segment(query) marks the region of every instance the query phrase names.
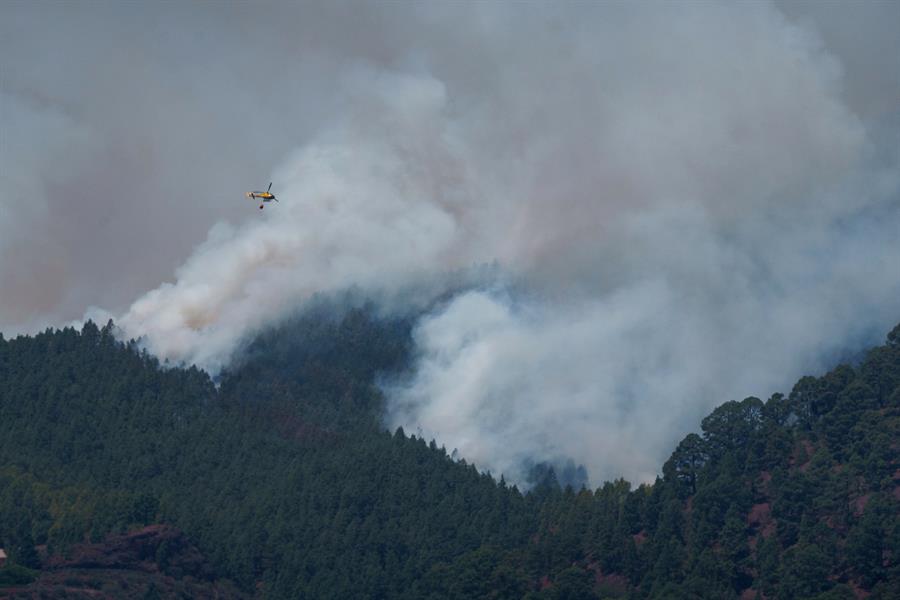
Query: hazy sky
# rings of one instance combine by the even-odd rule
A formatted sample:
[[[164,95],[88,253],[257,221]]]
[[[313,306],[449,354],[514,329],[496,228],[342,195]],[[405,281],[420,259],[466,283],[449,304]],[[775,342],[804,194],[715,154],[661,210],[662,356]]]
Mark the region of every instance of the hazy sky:
[[[219,369],[247,335],[295,309],[312,293],[356,287],[403,303],[408,291],[482,264],[477,285],[418,323],[416,377],[390,392],[388,423],[424,432],[487,469],[515,477],[527,459],[575,460],[586,465],[594,482],[610,476],[650,479],[673,446],[712,407],[725,400],[782,390],[803,373],[823,368],[841,354],[878,341],[900,318],[900,48],[899,3],[261,3],[6,3],[0,4],[0,330],[8,335],[92,316],[110,317],[160,355]],[[241,194],[269,183],[282,201],[261,211]]]

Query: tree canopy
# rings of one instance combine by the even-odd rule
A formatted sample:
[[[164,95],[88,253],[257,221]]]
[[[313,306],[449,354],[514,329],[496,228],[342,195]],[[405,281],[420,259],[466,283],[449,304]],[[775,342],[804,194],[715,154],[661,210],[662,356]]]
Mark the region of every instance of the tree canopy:
[[[178,527],[209,560],[217,575],[233,580],[244,592],[266,598],[739,598],[845,598],[859,591],[887,599],[900,585],[900,324],[857,365],[841,365],[820,377],[803,377],[789,394],[725,402],[677,445],[654,484],[635,487],[620,479],[592,489],[564,484],[584,481],[583,469],[570,464],[561,478],[549,465],[534,465],[534,486],[526,494],[454,457],[431,441],[381,428],[383,404],[377,378],[409,367],[412,323],[361,307],[342,311],[318,310],[294,319],[252,341],[242,361],[215,382],[197,368],[169,368],[141,350],[137,344],[115,341],[112,324],[55,330],[0,341],[0,541],[17,573],[40,573],[50,556],[64,556],[77,546],[155,523]],[[168,550],[159,547],[155,561],[165,571]]]

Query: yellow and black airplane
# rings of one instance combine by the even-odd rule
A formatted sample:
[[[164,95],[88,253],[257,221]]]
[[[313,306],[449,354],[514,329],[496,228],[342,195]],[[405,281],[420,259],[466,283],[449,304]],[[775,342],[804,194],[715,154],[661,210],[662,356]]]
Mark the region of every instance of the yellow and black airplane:
[[[247,192],[246,195],[248,198],[255,199],[259,199],[261,202],[259,208],[262,209],[264,208],[264,203],[274,201],[278,202],[278,201],[274,194],[270,193],[272,183],[270,182],[269,186],[265,192],[259,191],[255,191]]]

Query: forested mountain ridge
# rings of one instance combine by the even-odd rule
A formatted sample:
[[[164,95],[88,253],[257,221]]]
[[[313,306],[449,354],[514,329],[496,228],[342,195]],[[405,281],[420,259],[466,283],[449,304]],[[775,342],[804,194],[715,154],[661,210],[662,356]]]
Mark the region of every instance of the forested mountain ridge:
[[[112,326],[64,330],[0,341],[0,541],[14,563],[31,568],[42,578],[52,574],[53,559],[154,523],[177,527],[207,559],[213,570],[200,577],[232,579],[246,594],[275,598],[854,598],[896,598],[900,585],[900,326],[856,366],[841,365],[822,377],[803,377],[787,396],[723,403],[677,446],[656,483],[632,488],[626,481],[607,482],[595,490],[560,488],[551,469],[527,495],[449,456],[432,442],[380,429],[382,401],[375,379],[404,369],[409,360],[410,321],[380,318],[362,307],[333,315],[318,313],[300,317],[253,341],[242,362],[215,384],[199,369],[164,368],[134,345],[115,341]],[[130,591],[106,592],[108,598],[158,593],[139,585]],[[163,552],[159,569],[177,579]]]

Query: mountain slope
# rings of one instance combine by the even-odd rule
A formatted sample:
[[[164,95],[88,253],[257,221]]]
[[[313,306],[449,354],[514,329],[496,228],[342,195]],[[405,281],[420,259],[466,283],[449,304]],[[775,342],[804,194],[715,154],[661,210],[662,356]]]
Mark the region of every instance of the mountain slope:
[[[551,468],[525,496],[419,438],[380,430],[381,399],[376,378],[401,372],[409,362],[409,322],[375,317],[366,307],[301,316],[252,342],[244,360],[216,384],[197,369],[164,368],[132,344],[116,343],[111,324],[101,329],[93,325],[0,341],[0,540],[15,563],[40,569],[83,546],[153,524],[175,525],[210,562],[213,576],[233,579],[246,593],[275,598],[362,597],[403,598],[682,598],[889,598],[900,586],[900,325],[856,366],[841,365],[821,378],[803,377],[788,396],[723,403],[677,446],[655,484],[633,488],[625,481],[608,482],[595,490],[561,489]],[[34,547],[45,545],[49,557],[42,561]]]

